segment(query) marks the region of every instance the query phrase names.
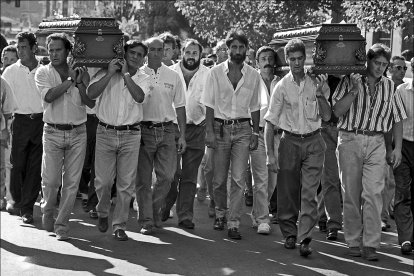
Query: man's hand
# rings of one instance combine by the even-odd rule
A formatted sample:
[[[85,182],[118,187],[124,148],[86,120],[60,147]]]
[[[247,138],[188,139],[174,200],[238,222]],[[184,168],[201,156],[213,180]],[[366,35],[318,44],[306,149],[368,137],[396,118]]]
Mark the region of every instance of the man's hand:
[[[313,79],[316,87],[316,96],[324,96],[323,94],[322,87],[327,83],[328,75],[329,74],[322,74],[317,76]]]
[[[121,70],[122,74],[124,74],[128,72],[128,67],[127,63],[125,59],[121,59],[123,60],[119,60],[119,64],[121,65]]]
[[[361,84],[362,80],[362,76],[358,73],[352,73],[351,72],[350,77],[349,91],[353,90],[355,91],[359,91],[358,86]]]
[[[112,77],[116,72],[117,70],[121,69],[121,66],[118,59],[112,59],[108,65],[108,72],[107,70],[108,75]]]
[[[251,135],[250,146],[250,150],[253,151],[251,150],[256,150],[258,146],[258,135],[253,134]]]
[[[180,137],[178,140],[177,148],[178,154],[184,154],[184,153],[186,149],[186,142],[184,137]]]
[[[386,160],[389,165],[392,166],[393,169],[397,168],[401,163],[402,157],[401,151],[395,149],[391,151],[392,152],[387,151]]]
[[[207,130],[206,135],[205,143],[208,148],[210,148],[215,149],[216,147],[216,140],[215,133],[213,132],[208,132]]]
[[[278,157],[278,153],[273,154],[275,155],[267,155],[266,160],[266,164],[268,168],[269,169],[273,172],[276,173],[278,172],[280,168],[279,167]]]
[[[78,67],[74,69],[76,73],[76,78],[75,80],[77,84],[84,82],[83,83],[86,87],[87,85],[86,80],[85,80],[88,68],[87,70],[86,66],[81,66],[83,67]]]

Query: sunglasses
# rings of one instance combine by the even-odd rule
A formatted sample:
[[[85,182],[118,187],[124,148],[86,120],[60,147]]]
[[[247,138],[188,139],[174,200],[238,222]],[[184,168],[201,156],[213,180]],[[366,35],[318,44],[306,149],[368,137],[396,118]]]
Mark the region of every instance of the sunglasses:
[[[397,65],[399,66],[392,66],[398,70],[400,70],[404,69],[404,71],[407,71],[408,67],[407,66],[403,66]]]

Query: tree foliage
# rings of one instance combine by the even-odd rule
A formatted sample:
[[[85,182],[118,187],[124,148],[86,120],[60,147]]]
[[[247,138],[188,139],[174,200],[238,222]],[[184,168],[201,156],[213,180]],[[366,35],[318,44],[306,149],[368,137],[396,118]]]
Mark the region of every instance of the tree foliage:
[[[249,38],[252,47],[256,48],[269,42],[276,31],[285,28],[292,28],[299,25],[320,23],[327,20],[329,11],[332,4],[332,0],[313,1],[309,0],[298,1],[296,0],[235,0],[231,1],[221,0],[193,1],[179,1],[177,0],[175,4],[178,10],[188,19],[190,24],[194,29],[195,33],[213,43],[224,38],[230,29],[242,29]]]
[[[345,9],[349,22],[357,23],[358,25],[367,29],[372,29],[376,31],[389,31],[396,27],[413,26],[405,23],[412,21],[413,17],[413,4],[412,0],[344,0],[342,5]]]

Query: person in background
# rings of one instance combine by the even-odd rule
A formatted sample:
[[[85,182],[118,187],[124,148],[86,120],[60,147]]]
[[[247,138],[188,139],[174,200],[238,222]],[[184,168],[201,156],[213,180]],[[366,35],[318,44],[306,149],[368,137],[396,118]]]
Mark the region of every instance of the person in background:
[[[334,115],[339,118],[338,124],[339,132],[337,151],[338,164],[343,194],[343,215],[345,240],[349,248],[348,252],[349,256],[358,257],[363,256],[366,260],[373,261],[378,260],[377,249],[380,245],[381,237],[381,228],[382,192],[384,188],[384,171],[386,159],[396,168],[401,163],[402,129],[402,120],[407,118],[401,96],[395,92],[393,81],[383,75],[390,61],[391,51],[386,45],[376,43],[367,51],[367,75],[363,77],[359,74],[352,74],[341,79],[333,96]],[[384,134],[392,130],[395,146],[393,150],[386,146],[384,139]]]
[[[403,122],[402,147],[402,158],[401,163],[398,167],[394,168],[394,174],[396,186],[395,190],[394,207],[394,216],[397,227],[398,241],[401,246],[401,253],[405,255],[411,254],[413,247],[414,240],[413,225],[414,203],[414,133],[414,92],[413,87],[414,79],[410,82],[401,84],[397,89],[396,93],[400,95],[406,109],[407,117]],[[410,62],[411,72],[414,73],[414,58],[411,58]],[[393,146],[388,144],[388,148]]]
[[[17,50],[15,46],[13,46],[9,45],[4,48],[3,49],[1,52],[1,58],[2,66],[0,70],[0,75],[2,74],[7,67],[17,62],[18,58]]]
[[[2,76],[6,80],[12,91],[16,106],[12,128],[11,155],[10,159],[11,163],[10,191],[15,204],[9,204],[6,208],[10,213],[21,215],[24,223],[33,223],[33,209],[41,188],[41,171],[42,149],[43,112],[41,96],[35,84],[35,74],[41,66],[35,56],[37,48],[37,40],[35,34],[31,32],[21,32],[16,35],[17,42],[17,49],[19,60],[15,63],[7,67]]]
[[[257,234],[269,234],[271,230],[269,214],[269,200],[273,193],[276,186],[277,174],[269,170],[266,164],[266,152],[264,140],[264,131],[265,123],[264,116],[267,112],[269,100],[276,85],[280,78],[274,75],[275,56],[276,54],[274,50],[268,46],[264,46],[259,48],[256,54],[256,61],[259,68],[259,72],[261,76],[260,84],[262,87],[260,90],[260,105],[261,103],[259,129],[258,146],[257,150],[250,151],[250,167],[253,183],[253,206],[251,216],[253,223],[253,227],[257,229]],[[280,140],[280,136],[276,131],[274,141],[274,150],[278,151],[278,145]]]
[[[164,45],[164,55],[162,61],[166,66],[170,66],[174,64],[173,58],[176,47],[177,49],[176,40],[172,34],[168,32],[166,32],[161,34],[160,33],[159,38],[163,41]]]

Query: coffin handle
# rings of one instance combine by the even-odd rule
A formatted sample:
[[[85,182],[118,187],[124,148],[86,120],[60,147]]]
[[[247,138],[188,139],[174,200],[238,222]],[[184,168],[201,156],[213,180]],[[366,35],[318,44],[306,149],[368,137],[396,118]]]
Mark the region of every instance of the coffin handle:
[[[97,34],[98,32],[98,38],[97,36],[96,41],[104,41],[104,38],[102,36],[102,29],[98,29]]]

